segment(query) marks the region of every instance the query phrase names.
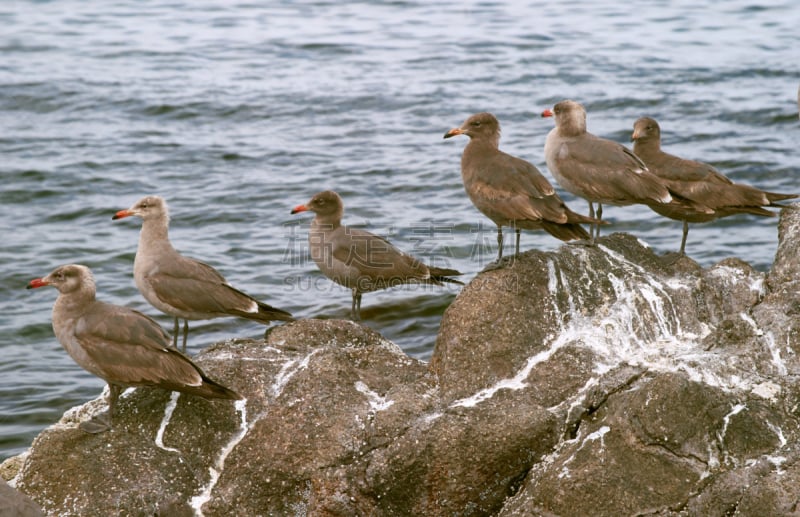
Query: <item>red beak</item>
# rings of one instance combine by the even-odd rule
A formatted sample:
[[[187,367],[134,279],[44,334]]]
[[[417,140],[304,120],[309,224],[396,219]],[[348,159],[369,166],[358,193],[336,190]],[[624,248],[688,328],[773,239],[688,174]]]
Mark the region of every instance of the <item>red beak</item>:
[[[302,205],[298,205],[292,209],[291,214],[295,214],[301,212],[308,211],[308,209],[306,205],[300,204]]]
[[[112,218],[112,220],[115,220],[127,217],[133,215],[133,213],[128,210],[119,210]]]
[[[447,139],[448,138],[458,135],[464,134],[464,131],[460,128],[453,128],[445,133],[443,138]]]
[[[541,117],[553,117],[553,113],[552,110],[548,109],[546,109],[541,113]]]
[[[26,288],[29,289],[42,287],[50,285],[41,278],[37,278],[30,281]]]

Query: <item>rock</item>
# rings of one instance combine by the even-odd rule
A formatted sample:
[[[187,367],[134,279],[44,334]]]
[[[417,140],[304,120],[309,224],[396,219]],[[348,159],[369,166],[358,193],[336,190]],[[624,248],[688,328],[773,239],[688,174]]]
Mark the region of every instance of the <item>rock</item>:
[[[366,473],[366,480],[371,495],[379,500],[377,515],[455,515],[468,510],[477,515],[490,515],[499,510],[504,500],[515,492],[527,472],[558,440],[559,425],[553,414],[533,403],[528,392],[502,393],[478,408],[467,403],[451,406],[438,413],[433,413],[383,450],[376,451],[369,463]]]
[[[73,416],[39,435],[17,479],[17,486],[40,501],[48,512],[61,515],[136,513],[172,515],[201,511],[207,515],[293,514],[298,511],[314,514],[447,514],[472,506],[482,513],[495,512],[533,464],[558,441],[559,423],[549,411],[531,402],[524,392],[498,397],[478,409],[468,403],[441,407],[435,380],[424,363],[410,358],[375,332],[349,321],[306,320],[273,329],[264,341],[234,340],[213,346],[198,356],[197,362],[209,374],[247,397],[246,404],[212,401],[142,388],[122,398],[114,430],[100,435],[87,435],[78,430]],[[97,403],[88,403],[95,411],[103,408]],[[68,476],[53,476],[53,472],[68,472]]]
[[[477,388],[486,388],[518,374],[528,367],[528,381],[552,376],[558,381],[549,385],[563,393],[548,404],[555,405],[571,396],[592,377],[597,368],[612,368],[627,353],[660,354],[665,344],[676,341],[677,335],[707,333],[707,324],[700,317],[710,310],[704,297],[697,294],[699,277],[668,277],[669,270],[652,252],[630,235],[614,234],[600,239],[597,248],[567,245],[552,253],[529,252],[521,255],[512,266],[482,274],[466,287],[444,314],[430,368],[437,374],[444,398],[466,397]],[[564,347],[572,347],[564,361],[550,359]],[[543,390],[545,395],[555,395],[554,390]]]
[[[689,515],[723,516],[730,515],[759,516],[779,516],[798,515],[798,497],[797,488],[800,484],[800,452],[795,443],[785,448],[785,456],[760,459],[752,463],[721,473],[696,497],[687,504],[686,511]]]
[[[797,283],[800,208],[793,206],[782,213],[779,248],[773,268],[766,275],[733,258],[703,270],[689,258],[659,257],[631,235],[614,234],[599,239],[597,248],[568,245],[549,253],[530,251],[474,278],[445,312],[430,365],[410,358],[372,329],[344,320],[305,320],[273,328],[262,340],[230,340],[210,347],[195,358],[209,375],[247,397],[239,402],[212,401],[150,389],[135,389],[121,398],[116,428],[101,435],[85,435],[75,423],[104,407],[94,400],[69,413],[35,440],[13,483],[51,515],[226,515],[555,515],[796,515],[800,506],[800,391],[797,387],[800,317]]]
[[[4,481],[0,481],[0,516],[17,517],[39,517],[45,515],[37,504],[27,496],[19,492],[10,486]]]
[[[531,515],[530,511],[544,509],[556,515],[635,515],[683,508],[695,493],[702,492],[704,485],[719,472],[780,448],[782,444],[773,429],[794,425],[785,421],[774,422],[763,401],[755,397],[733,405],[729,394],[671,373],[641,376],[629,389],[610,395],[602,407],[585,420],[579,436],[566,442],[544,462],[534,468],[519,496],[504,508],[500,515]]]

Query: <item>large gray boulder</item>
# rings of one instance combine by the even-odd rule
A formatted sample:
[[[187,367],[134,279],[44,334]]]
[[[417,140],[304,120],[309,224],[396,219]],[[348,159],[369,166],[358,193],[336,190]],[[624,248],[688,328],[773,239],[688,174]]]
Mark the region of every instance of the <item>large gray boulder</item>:
[[[122,397],[115,429],[100,435],[85,435],[75,423],[103,407],[100,399],[76,408],[35,440],[11,483],[52,515],[562,515],[796,515],[800,506],[800,391],[796,386],[798,364],[800,208],[792,207],[781,214],[779,251],[768,275],[732,258],[704,270],[687,257],[668,264],[631,235],[615,234],[600,239],[597,247],[568,245],[548,254],[531,250],[500,268],[478,274],[445,312],[430,365],[413,359],[368,327],[339,320],[306,320],[274,328],[261,340],[231,340],[211,346],[196,358],[209,375],[245,395],[245,402],[212,401],[150,389],[137,389]]]
[[[479,409],[465,406],[446,407],[441,404],[436,381],[424,363],[407,357],[399,348],[368,328],[348,321],[306,320],[273,329],[264,341],[234,340],[211,346],[196,359],[206,372],[246,396],[246,403],[212,401],[150,389],[137,389],[121,399],[114,430],[100,435],[86,435],[75,424],[101,407],[100,400],[83,405],[37,437],[14,483],[54,515],[286,515],[290,514],[361,515],[451,514],[469,506],[484,514],[499,510],[510,486],[519,483],[532,464],[558,442],[558,423],[551,413],[516,394],[499,398]]]

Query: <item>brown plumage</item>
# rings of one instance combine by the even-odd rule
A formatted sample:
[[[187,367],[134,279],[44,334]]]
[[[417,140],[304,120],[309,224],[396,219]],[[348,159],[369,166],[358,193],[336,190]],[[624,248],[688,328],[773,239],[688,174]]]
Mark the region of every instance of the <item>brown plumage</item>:
[[[364,230],[348,227],[341,224],[344,208],[340,196],[334,191],[324,191],[314,195],[308,203],[296,206],[290,213],[309,211],[316,213],[309,230],[309,244],[311,256],[319,268],[329,279],[352,290],[352,302],[351,315],[355,320],[359,320],[362,293],[410,283],[421,283],[439,285],[446,283],[463,284],[448,277],[462,274],[455,270],[429,266],[396,248],[385,239]]]
[[[528,162],[499,150],[500,126],[495,116],[490,113],[483,112],[472,115],[460,126],[445,133],[444,138],[466,134],[470,139],[462,154],[461,167],[462,178],[466,192],[474,205],[497,225],[498,237],[498,261],[502,258],[503,252],[502,226],[514,227],[516,234],[516,253],[519,253],[519,229],[542,229],[562,241],[589,239],[589,234],[579,224],[598,224],[598,220],[578,214],[569,209],[557,194],[551,185],[535,166]]]
[[[590,217],[595,215],[593,202],[598,203],[597,218],[602,220],[602,204],[621,206],[636,204],[645,204],[652,207],[673,203],[673,197],[664,182],[650,171],[636,154],[619,143],[598,137],[587,131],[585,108],[575,101],[565,100],[542,112],[543,117],[554,117],[556,125],[547,136],[544,150],[547,166],[560,185],[566,190],[589,201]],[[595,236],[600,234],[597,226]]]
[[[180,254],[172,245],[168,237],[169,217],[165,200],[158,196],[148,196],[139,200],[129,209],[119,211],[113,216],[114,220],[131,216],[141,217],[143,222],[134,264],[134,280],[140,292],[149,303],[159,310],[175,318],[174,341],[176,348],[179,329],[179,319],[185,319],[183,334],[183,349],[185,352],[188,333],[188,320],[199,320],[230,316],[236,316],[265,324],[275,320],[294,321],[290,313],[266,304],[231,286],[219,272],[210,265]]]
[[[82,430],[92,433],[101,432],[111,427],[116,400],[124,387],[149,386],[201,396],[206,398],[241,399],[240,395],[210,379],[189,358],[170,346],[171,338],[154,320],[135,310],[102,302],[95,299],[95,283],[90,270],[85,266],[72,264],[58,267],[48,275],[31,281],[26,288],[53,286],[60,292],[52,310],[52,324],[57,339],[78,365],[107,382],[109,387],[109,410],[107,415],[100,415],[80,425]]]
[[[684,255],[689,223],[707,222],[723,217],[744,213],[762,216],[774,216],[775,213],[762,207],[781,207],[775,202],[798,197],[794,194],[782,194],[763,191],[747,185],[735,183],[708,164],[697,161],[684,159],[667,153],[661,150],[660,127],[654,119],[647,117],[642,117],[635,122],[631,138],[634,143],[634,151],[644,162],[650,170],[664,181],[670,190],[693,202],[693,206],[686,205],[682,206],[668,205],[650,207],[663,216],[683,222],[683,232],[679,254]]]

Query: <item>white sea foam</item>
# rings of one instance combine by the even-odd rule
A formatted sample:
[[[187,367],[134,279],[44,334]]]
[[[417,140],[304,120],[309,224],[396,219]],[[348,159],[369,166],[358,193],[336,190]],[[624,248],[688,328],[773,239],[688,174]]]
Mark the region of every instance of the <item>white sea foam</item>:
[[[604,436],[612,429],[608,426],[602,426],[597,430],[589,434],[582,440],[580,445],[564,462],[561,470],[558,475],[559,479],[571,477],[568,465],[575,459],[575,455],[588,444],[600,440],[600,448],[599,452],[603,452],[605,448]]]
[[[362,381],[357,381],[355,384],[355,389],[366,396],[370,405],[370,411],[374,413],[385,410],[393,405],[394,401],[381,396],[377,393],[373,391]]]
[[[278,397],[282,392],[289,380],[298,372],[308,367],[311,357],[322,349],[316,349],[308,354],[302,359],[298,361],[293,359],[286,361],[281,369],[276,376],[276,378],[271,387],[271,392],[274,397]]]
[[[215,487],[224,468],[225,461],[231,452],[245,436],[249,428],[247,421],[247,400],[244,399],[235,401],[235,407],[240,416],[240,430],[222,449],[213,467],[209,467],[210,480],[208,484],[202,489],[201,493],[191,498],[191,505],[197,517],[203,517],[203,512],[202,507],[210,500],[212,491]]]
[[[766,398],[773,398],[777,393],[766,384],[763,376],[741,365],[737,358],[721,350],[706,350],[703,340],[712,330],[707,324],[696,321],[688,332],[681,323],[679,311],[675,301],[676,291],[692,290],[690,283],[673,279],[662,281],[618,253],[599,245],[610,265],[632,273],[618,276],[611,273],[603,273],[609,281],[613,291],[613,299],[589,315],[581,309],[581,301],[574,298],[580,290],[573,292],[555,260],[547,261],[547,287],[553,301],[551,305],[558,328],[549,337],[548,349],[532,355],[515,374],[469,396],[453,402],[452,406],[472,407],[490,398],[499,391],[505,389],[517,390],[527,388],[526,379],[534,367],[550,358],[559,349],[568,345],[589,349],[595,354],[594,373],[599,376],[623,364],[641,367],[652,371],[681,373],[694,381],[729,391],[751,391]],[[773,335],[760,329],[748,314],[741,317],[751,324],[769,351],[776,373],[784,374],[787,369]],[[555,298],[568,295],[568,306],[562,313]],[[736,278],[741,275],[733,268],[721,269],[716,275],[729,274]],[[586,271],[588,277],[600,273]],[[759,288],[756,281],[751,288]]]
[[[156,435],[155,442],[158,447],[166,451],[178,453],[181,454],[179,450],[174,448],[165,446],[163,442],[163,435],[170,421],[177,404],[180,393],[178,392],[172,392],[170,400],[165,407],[164,418],[163,418],[158,431]]]

